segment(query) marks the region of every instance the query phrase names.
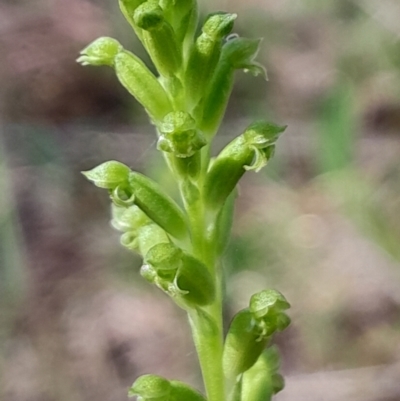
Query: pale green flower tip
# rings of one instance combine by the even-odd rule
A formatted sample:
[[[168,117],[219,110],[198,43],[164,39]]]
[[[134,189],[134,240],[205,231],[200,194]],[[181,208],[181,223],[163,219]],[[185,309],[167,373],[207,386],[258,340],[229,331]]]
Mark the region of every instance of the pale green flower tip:
[[[243,135],[246,142],[251,145],[261,148],[265,147],[270,146],[276,142],[282,132],[284,132],[287,127],[287,125],[282,126],[269,122],[263,120],[259,120],[251,124],[245,131]]]
[[[247,128],[243,134],[244,141],[253,151],[253,161],[248,165],[243,166],[247,171],[252,170],[256,172],[260,171],[272,158],[275,152],[275,144],[281,133],[285,130],[287,126],[281,126],[265,121],[261,120],[253,123]]]
[[[259,53],[260,45],[263,39],[261,38],[256,39],[252,39],[241,37],[236,37],[236,36],[226,42],[222,49],[222,53],[224,57],[230,62],[235,69],[243,69],[251,72],[257,75],[262,73],[263,68],[255,59]]]
[[[141,4],[135,11],[133,16],[135,24],[140,28],[145,30],[149,30],[156,29],[164,22],[164,14],[162,8],[157,4],[148,0],[147,2]]]
[[[156,281],[157,275],[153,267],[147,264],[143,264],[140,269],[140,273],[143,278],[150,283],[154,283]]]
[[[206,20],[202,29],[205,34],[213,38],[220,39],[227,35],[232,31],[234,23],[237,17],[237,14],[231,14],[223,12],[218,12],[209,15]]]
[[[135,199],[134,195],[130,193],[129,188],[127,188],[126,182],[125,180],[122,184],[118,184],[110,193],[110,197],[112,201],[116,206],[125,207],[129,207],[133,205]]]
[[[283,295],[279,292],[275,290],[265,290],[260,292],[253,295],[250,300],[249,309],[255,318],[262,318],[266,316],[270,313],[276,314],[290,308],[290,304]],[[285,322],[282,322],[285,326],[287,318],[284,318]],[[285,327],[291,322],[289,321]]]
[[[130,250],[134,251],[138,251],[139,247],[138,238],[137,240],[136,233],[132,232],[127,232],[123,234],[120,239],[120,244]]]
[[[99,66],[104,65],[113,66],[115,57],[119,52],[123,50],[122,45],[116,40],[112,38],[106,37],[102,37],[97,39],[90,44],[86,47],[80,52],[80,56],[76,61],[84,66],[88,65]]]
[[[113,190],[119,185],[127,182],[130,172],[130,168],[124,164],[117,161],[108,161],[90,170],[86,171],[82,171],[82,173],[86,178],[94,183],[98,187],[106,189]]]
[[[275,145],[270,145],[268,146],[260,149],[255,146],[250,146],[251,149],[252,147],[253,153],[253,159],[250,165],[245,165],[244,168],[247,171],[253,171],[257,173],[258,172],[265,166],[266,166],[269,161],[273,156],[275,152]]]
[[[245,68],[244,67],[244,71],[245,73],[249,73],[256,77],[260,75],[264,80],[268,81],[268,76],[266,68],[261,64],[255,61],[252,61],[252,64]]]
[[[159,401],[164,400],[168,400],[171,390],[171,386],[169,381],[159,376],[149,374],[141,376],[135,381],[131,387],[128,392],[128,397],[138,396],[145,400]]]
[[[124,206],[118,206],[112,203],[112,216],[111,225],[119,231],[126,232],[136,232],[142,227],[152,222],[136,205],[132,205],[128,207]]]

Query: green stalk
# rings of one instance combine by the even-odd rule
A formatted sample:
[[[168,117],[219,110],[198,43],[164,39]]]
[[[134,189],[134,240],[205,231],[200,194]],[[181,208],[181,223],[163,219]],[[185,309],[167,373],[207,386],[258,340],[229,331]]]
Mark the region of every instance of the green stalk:
[[[189,313],[189,320],[191,327],[193,337],[199,360],[208,401],[221,401],[225,400],[225,382],[222,365],[223,345],[222,312],[222,307],[221,286],[217,286],[217,293],[215,302],[207,308],[208,313],[198,311]]]
[[[189,319],[202,373],[208,401],[221,401],[225,400],[225,382],[222,365],[223,345],[222,295],[221,271],[215,251],[215,247],[214,242],[209,240],[207,215],[200,193],[200,198],[195,204],[187,203],[186,208],[189,216],[192,232],[193,253],[198,257],[206,264],[214,278],[216,285],[216,297],[214,302],[203,311],[199,309],[189,312]],[[215,226],[214,221],[212,226]]]

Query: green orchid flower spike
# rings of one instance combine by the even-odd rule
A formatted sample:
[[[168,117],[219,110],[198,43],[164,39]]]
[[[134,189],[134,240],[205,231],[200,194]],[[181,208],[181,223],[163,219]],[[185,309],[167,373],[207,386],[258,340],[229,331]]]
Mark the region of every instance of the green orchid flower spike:
[[[265,68],[256,60],[262,40],[245,38],[232,33],[237,15],[221,11],[212,12],[199,23],[197,0],[118,0],[121,11],[149,55],[156,72],[113,38],[101,37],[83,49],[77,61],[85,66],[105,66],[114,70],[117,80],[146,111],[157,134],[157,147],[177,184],[180,199],[172,198],[162,184],[118,161],[109,161],[82,173],[95,185],[107,191],[111,205],[111,226],[120,232],[120,244],[143,259],[140,275],[151,285],[155,286],[187,313],[197,352],[204,383],[204,394],[179,381],[150,374],[137,378],[127,394],[141,401],[269,401],[285,384],[279,370],[279,356],[277,348],[271,345],[273,337],[289,325],[290,319],[286,312],[290,305],[283,295],[275,290],[264,290],[252,296],[247,307],[234,316],[225,337],[223,323],[223,299],[226,275],[222,267],[223,256],[229,241],[240,180],[249,171],[257,172],[266,165],[274,155],[277,141],[286,127],[263,120],[252,123],[215,156],[211,157],[212,142],[222,122],[237,72],[242,71],[266,78]]]

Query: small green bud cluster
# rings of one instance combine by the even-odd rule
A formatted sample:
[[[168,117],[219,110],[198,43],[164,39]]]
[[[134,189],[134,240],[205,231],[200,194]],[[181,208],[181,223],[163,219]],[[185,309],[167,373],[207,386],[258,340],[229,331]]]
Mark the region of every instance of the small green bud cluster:
[[[235,378],[250,369],[260,357],[275,332],[284,330],[290,323],[290,318],[283,312],[291,306],[286,300],[282,294],[275,290],[265,290],[252,296],[248,308],[242,310],[236,314],[231,323],[227,334],[224,348],[223,361],[224,372],[227,378]]]
[[[233,85],[234,72],[240,69],[265,76],[265,69],[255,61],[261,40],[254,40],[233,36],[228,38],[237,15],[223,12],[212,13],[205,20],[200,34],[196,39],[195,34],[197,23],[197,5],[195,0],[146,0],[119,0],[121,9],[125,17],[133,28],[147,51],[158,72],[158,78],[151,72],[138,57],[123,48],[119,42],[112,38],[104,37],[97,39],[84,49],[77,61],[85,65],[106,65],[112,67],[122,85],[143,105],[153,122],[162,134],[162,126],[170,124],[171,115],[163,122],[164,118],[172,112],[186,113],[187,119],[192,119],[203,132],[193,135],[191,149],[198,149],[206,144],[203,135],[210,137],[215,133],[224,113]],[[174,147],[165,145],[161,147],[161,140],[160,149],[175,153]],[[187,157],[187,153],[176,149],[176,157]]]
[[[157,145],[178,184],[181,200],[180,204],[171,198],[159,183],[117,161],[109,161],[83,173],[95,185],[108,191],[111,201],[112,226],[121,232],[120,242],[126,248],[141,255],[143,262],[140,272],[143,278],[163,291],[188,313],[205,383],[208,401],[225,401],[227,389],[235,401],[266,401],[283,388],[283,379],[278,372],[279,360],[275,348],[270,346],[271,336],[289,326],[290,320],[284,311],[290,307],[283,295],[273,290],[262,291],[251,298],[249,306],[234,317],[224,342],[222,323],[223,274],[221,259],[229,241],[238,183],[247,170],[258,172],[273,157],[277,140],[286,127],[263,121],[252,123],[238,136],[225,146],[215,158],[210,158],[210,144],[222,120],[233,87],[235,72],[239,70],[266,77],[266,71],[256,60],[261,41],[231,34],[237,14],[218,12],[208,15],[198,31],[198,10],[196,0],[119,0],[120,9],[148,53],[156,70],[156,75],[136,56],[114,39],[102,36],[82,50],[77,61],[84,65],[112,67],[121,85],[144,107],[156,129],[158,137]],[[141,401],[206,401],[203,396],[185,384],[146,374],[136,380],[128,393]]]
[[[141,174],[130,170],[128,166],[116,161],[108,161],[83,174],[98,187],[108,189],[112,203],[112,226],[123,233],[121,237],[121,244],[130,250],[137,252],[143,257],[144,263],[141,269],[142,276],[148,281],[156,285],[173,298],[183,308],[209,305],[214,300],[215,292],[214,280],[204,263],[179,247],[175,242],[184,244],[188,237],[186,218],[182,210],[173,199],[168,196],[156,182]]]

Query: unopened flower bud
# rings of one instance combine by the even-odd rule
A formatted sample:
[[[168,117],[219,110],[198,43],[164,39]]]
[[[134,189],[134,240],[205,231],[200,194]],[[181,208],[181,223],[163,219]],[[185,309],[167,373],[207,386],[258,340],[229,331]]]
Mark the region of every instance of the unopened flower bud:
[[[170,380],[171,390],[171,396],[170,401],[206,401],[205,397],[196,390],[184,383],[176,380]]]
[[[252,170],[259,171],[272,157],[275,143],[278,138],[280,133],[284,131],[286,127],[273,124],[266,122],[260,121],[250,125],[243,134],[231,141],[220,153],[216,158],[206,176],[204,187],[204,200],[212,210],[221,208],[229,195],[231,193],[246,170]]]
[[[282,294],[275,290],[265,290],[251,296],[249,309],[258,325],[262,331],[262,335],[271,336],[276,331],[283,331],[290,323],[290,318],[283,312],[291,307],[290,305]]]
[[[223,38],[232,30],[234,21],[237,17],[236,14],[220,13],[209,14],[202,29],[202,34],[196,40],[191,50],[189,61],[185,74],[185,81],[187,97],[192,106],[195,106],[206,92],[211,82],[210,78],[213,74],[221,53]]]
[[[124,164],[117,161],[109,161],[103,163],[96,167],[90,170],[81,172],[85,177],[91,181],[98,187],[107,189],[114,190],[118,185],[127,183],[130,171],[131,171],[129,167]]]
[[[285,297],[279,292],[275,290],[264,290],[253,295],[250,300],[249,309],[255,318],[259,319],[263,318],[269,314],[267,313],[278,313],[291,307],[290,306]]]
[[[144,256],[144,271],[148,277],[149,275],[155,274],[153,282],[161,289],[177,301],[179,305],[183,304],[190,307],[197,306],[203,306],[212,303],[215,297],[215,287],[213,279],[206,266],[199,260],[171,243],[164,242],[151,247]]]
[[[159,184],[147,177],[137,172],[131,172],[129,176],[129,182],[131,190],[135,198],[135,204],[154,222],[171,235],[178,239],[186,239],[188,234],[187,229],[186,218],[182,210],[170,196],[166,194]]]
[[[179,381],[174,380],[168,381],[168,380],[156,375],[143,375],[134,382],[128,393],[129,397],[138,396],[138,401],[206,401],[204,397],[199,392],[188,385]]]
[[[231,14],[223,12],[216,12],[218,13],[213,13],[207,16],[206,20],[202,29],[203,33],[211,38],[217,39],[221,39],[230,33],[233,27],[234,21],[238,16],[235,14]]]
[[[206,266],[198,259],[186,253],[184,253],[182,260],[182,264],[177,273],[174,284],[178,289],[187,293],[183,298],[189,305],[200,306],[210,305],[215,299],[215,287],[213,279]]]
[[[171,386],[168,380],[156,375],[148,374],[139,377],[133,384],[129,390],[128,395],[129,397],[138,396],[141,400],[146,401],[170,401]]]
[[[135,11],[134,16],[134,21],[136,25],[142,29],[142,37],[143,43],[159,73],[166,77],[175,76],[181,66],[182,55],[177,43],[174,31],[164,17],[164,11],[156,2],[148,1],[139,6]]]
[[[133,16],[136,9],[143,3],[148,0],[119,0],[119,3],[120,9],[122,13],[128,22],[134,30],[137,36],[141,39],[141,29],[135,24]]]
[[[106,37],[100,37],[94,41],[86,47],[80,52],[81,56],[76,61],[80,63],[85,66],[87,65],[98,66],[104,65],[113,66],[115,57],[119,52],[123,50],[122,45],[116,40],[112,38]]]
[[[159,244],[166,243],[168,244],[170,241],[165,231],[159,226],[156,224],[153,223],[142,226],[137,232],[137,237],[139,250],[144,259],[150,249]]]
[[[173,153],[176,157],[185,158],[192,156],[205,145],[207,142],[204,136],[196,128],[196,122],[189,114],[183,111],[176,111],[168,114],[160,125],[159,127],[160,137],[157,144],[158,149],[166,152]]]
[[[196,0],[160,0],[159,3],[165,13],[165,17],[174,30],[178,43],[183,43],[183,47],[186,48],[188,44],[192,42],[193,36],[197,26],[197,19],[198,15],[197,2]]]
[[[146,225],[151,223],[151,221],[146,215],[138,206],[134,205],[127,208],[125,207],[120,207],[113,204],[112,207],[112,218],[111,223],[114,228],[120,231],[125,232],[129,231],[132,232],[136,232],[142,227]]]
[[[176,271],[182,266],[183,251],[172,243],[160,243],[150,248],[146,255],[144,255],[144,263],[152,266],[157,272],[164,271]]]
[[[157,29],[164,21],[164,14],[162,9],[157,3],[150,1],[146,1],[136,8],[134,15],[134,20],[137,26],[144,30],[148,30]]]
[[[251,313],[248,309],[244,309],[235,315],[230,325],[225,342],[223,356],[223,363],[224,373],[227,378],[235,378],[240,374],[251,368],[264,350],[269,338],[265,336],[260,338],[260,331],[253,323],[253,317]]]
[[[127,51],[122,51],[116,56],[114,65],[117,76],[122,85],[135,97],[138,102],[142,104],[152,119],[156,121],[160,121],[172,110],[172,106],[167,94],[160,83],[154,75],[140,59],[133,54]]]
[[[196,114],[200,120],[200,128],[211,135],[214,134],[220,123],[224,114],[233,87],[235,70],[242,69],[249,71],[254,75],[262,75],[266,77],[265,69],[255,59],[258,53],[261,40],[255,40],[239,37],[226,42],[223,47],[221,53],[216,69],[210,84],[208,92],[203,99],[202,106],[197,109]]]

